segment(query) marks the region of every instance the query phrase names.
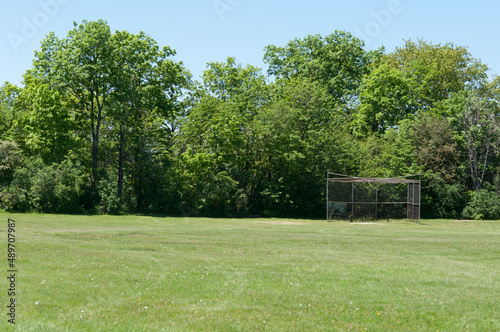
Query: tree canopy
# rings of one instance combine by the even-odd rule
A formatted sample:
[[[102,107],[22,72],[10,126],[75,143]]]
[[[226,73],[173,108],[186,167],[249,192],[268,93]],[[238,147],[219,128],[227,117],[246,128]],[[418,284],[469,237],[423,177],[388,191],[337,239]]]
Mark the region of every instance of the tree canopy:
[[[363,41],[344,31],[336,31],[326,36],[314,35],[295,39],[284,45],[267,45],[263,55],[268,71],[240,63],[232,56],[221,62],[210,62],[199,81],[194,81],[171,47],[161,46],[145,32],[112,31],[107,22],[101,20],[78,23],[62,39],[50,32],[41,43],[20,87],[7,83],[0,87],[0,208],[16,211],[80,213],[159,213],[171,215],[321,217],[324,211],[326,171],[355,175],[388,177],[419,173],[423,175],[422,210],[424,216],[460,218],[498,218],[496,211],[487,211],[487,203],[500,202],[500,78],[487,76],[488,67],[461,46],[409,40],[391,52],[384,50],[366,51]]]

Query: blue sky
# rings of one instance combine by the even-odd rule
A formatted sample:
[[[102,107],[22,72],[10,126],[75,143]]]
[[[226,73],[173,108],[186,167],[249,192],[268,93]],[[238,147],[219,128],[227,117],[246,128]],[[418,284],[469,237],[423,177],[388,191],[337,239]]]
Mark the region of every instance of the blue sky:
[[[500,1],[483,1],[445,0],[441,1],[415,0],[320,0],[299,1],[295,0],[171,0],[160,1],[144,0],[100,1],[90,0],[25,0],[21,1],[2,1],[0,13],[0,84],[6,81],[18,84],[22,79],[22,75],[31,65],[33,54],[46,34],[53,30],[59,38],[65,37],[75,21],[105,19],[113,30],[127,30],[132,33],[145,31],[162,46],[169,46],[177,51],[176,59],[183,62],[196,79],[204,71],[207,62],[223,61],[229,56],[235,56],[238,62],[266,69],[262,61],[265,46],[271,44],[282,46],[292,39],[314,34],[326,35],[336,30],[346,30],[363,39],[367,49],[375,49],[384,45],[389,52],[404,44],[404,40],[422,38],[437,44],[451,42],[457,45],[467,46],[472,55],[490,67],[490,76],[500,74]]]

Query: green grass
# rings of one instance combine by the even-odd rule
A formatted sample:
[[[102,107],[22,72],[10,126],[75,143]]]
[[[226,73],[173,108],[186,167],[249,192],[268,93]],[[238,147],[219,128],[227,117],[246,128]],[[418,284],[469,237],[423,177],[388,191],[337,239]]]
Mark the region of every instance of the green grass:
[[[210,331],[272,330],[293,331],[319,330],[388,331],[500,331],[500,222],[423,221],[421,225],[392,222],[367,224],[298,220],[192,219],[131,216],[74,216],[0,213],[2,246],[7,248],[7,217],[16,219],[17,253],[17,331]],[[0,330],[12,329],[7,322],[7,253],[4,249],[1,298],[3,311]]]

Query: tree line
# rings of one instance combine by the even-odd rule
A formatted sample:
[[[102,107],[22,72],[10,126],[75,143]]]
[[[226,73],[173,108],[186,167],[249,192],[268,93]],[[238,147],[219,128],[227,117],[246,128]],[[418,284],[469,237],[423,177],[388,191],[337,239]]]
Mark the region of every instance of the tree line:
[[[170,47],[162,47],[145,33],[112,32],[107,22],[100,20],[78,23],[62,40],[51,33],[43,40],[20,86],[5,83],[0,89],[0,208],[12,211],[34,211],[50,213],[145,213],[200,216],[237,216],[322,217],[324,213],[326,171],[360,176],[389,177],[420,173],[422,177],[422,212],[425,217],[452,218],[500,219],[500,133],[499,124],[500,78],[488,78],[488,67],[470,54],[467,48],[453,44],[433,44],[424,40],[409,40],[389,54],[384,48],[366,52],[363,41],[344,31],[336,31],[326,36],[314,35],[292,40],[284,46],[268,45],[264,51],[264,61],[268,66],[267,73],[253,66],[240,64],[231,56],[224,62],[209,62],[199,82],[195,81]]]

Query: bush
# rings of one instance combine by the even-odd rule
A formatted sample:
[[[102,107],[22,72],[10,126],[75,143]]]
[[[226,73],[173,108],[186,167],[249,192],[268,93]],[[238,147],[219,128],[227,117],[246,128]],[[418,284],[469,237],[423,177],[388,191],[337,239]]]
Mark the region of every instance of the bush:
[[[5,196],[2,200],[5,209],[23,212],[28,211],[33,211],[47,213],[79,213],[84,212],[80,203],[84,190],[85,176],[80,165],[67,160],[60,164],[46,165],[39,158],[28,160],[25,164],[25,166],[17,169],[14,173],[14,179]]]
[[[422,174],[422,216],[426,218],[459,218],[462,214],[466,199],[464,196],[465,191],[462,185],[458,183],[452,184],[448,184],[439,176],[431,172]]]
[[[22,161],[21,151],[16,143],[7,141],[0,141],[0,185],[6,186],[12,181],[13,177],[14,171]]]
[[[118,197],[117,176],[115,180],[107,174],[104,174],[98,182],[97,186],[97,190],[99,198],[99,202],[95,208],[95,212],[98,214],[117,214],[123,211],[124,207],[123,200]]]
[[[83,192],[84,180],[80,165],[75,165],[68,161],[65,161],[59,165],[55,164],[41,168],[33,182],[31,194],[35,210],[41,212],[64,213],[81,213],[82,209],[80,205],[80,197]]]
[[[34,159],[32,160],[27,160],[23,166],[15,169],[13,173],[11,182],[2,192],[2,199],[1,197],[2,208],[8,211],[21,212],[28,212],[33,209],[32,203],[30,197],[30,192],[32,187],[32,183],[36,176],[38,169],[43,166],[42,160]]]
[[[472,192],[470,201],[466,207],[463,212],[463,217],[467,219],[482,220],[495,220],[500,219],[500,194],[483,189],[475,192]]]
[[[12,187],[3,188],[0,194],[0,208],[4,209],[7,211],[24,212],[28,212],[30,209],[27,191],[23,189]]]

